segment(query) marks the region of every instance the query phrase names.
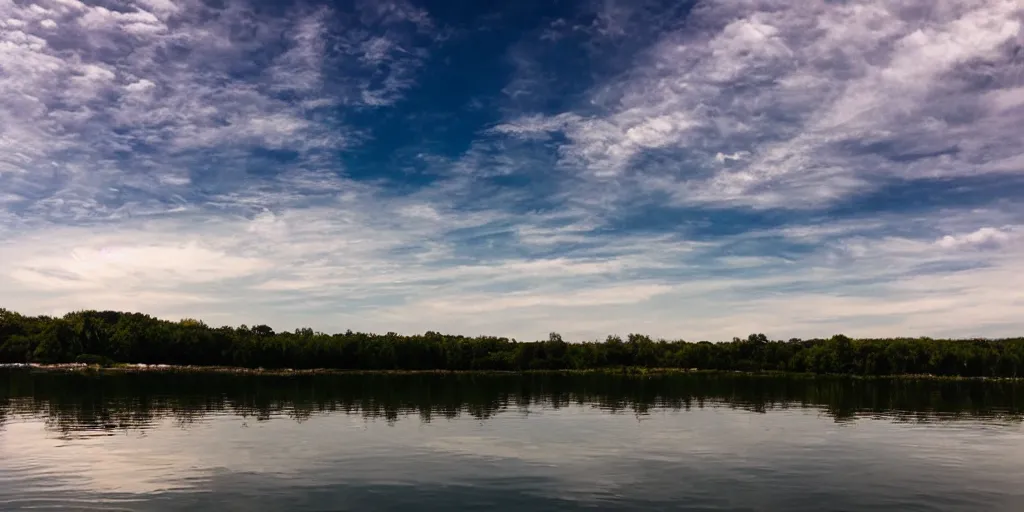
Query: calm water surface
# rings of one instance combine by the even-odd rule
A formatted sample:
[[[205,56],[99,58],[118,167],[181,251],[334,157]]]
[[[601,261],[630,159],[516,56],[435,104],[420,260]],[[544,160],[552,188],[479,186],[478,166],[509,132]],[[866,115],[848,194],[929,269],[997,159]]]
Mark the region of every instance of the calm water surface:
[[[1024,386],[1004,383],[954,383],[699,375],[640,378],[590,375],[521,376],[361,375],[290,377],[152,373],[93,375],[36,372],[0,369],[0,510],[39,508],[109,510],[508,510],[641,509],[682,510],[1024,510]]]

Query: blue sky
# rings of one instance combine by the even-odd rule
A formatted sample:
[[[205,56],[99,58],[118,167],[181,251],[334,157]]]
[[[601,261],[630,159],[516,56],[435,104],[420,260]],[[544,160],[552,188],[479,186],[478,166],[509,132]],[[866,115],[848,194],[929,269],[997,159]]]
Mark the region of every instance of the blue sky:
[[[534,340],[556,330],[573,341],[641,331],[659,337],[720,340],[759,331],[776,338],[847,335],[1019,336],[1024,324],[1024,11],[1017,1],[792,2],[595,0],[498,2],[382,1],[318,3],[146,0],[131,1],[0,0],[0,306],[31,314],[60,314],[76,308],[138,310],[168,318],[199,317],[214,325],[266,323],[278,328],[493,334]]]

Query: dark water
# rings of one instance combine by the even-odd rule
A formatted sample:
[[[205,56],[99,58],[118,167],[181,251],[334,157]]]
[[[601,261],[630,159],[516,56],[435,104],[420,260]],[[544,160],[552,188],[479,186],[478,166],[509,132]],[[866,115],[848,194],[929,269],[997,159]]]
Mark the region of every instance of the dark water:
[[[633,378],[592,375],[519,376],[363,375],[290,377],[144,373],[97,376],[0,369],[0,510],[35,508],[114,510],[560,510],[595,509],[728,510],[939,510],[1024,511],[1024,385],[1002,383],[954,383],[698,375]]]

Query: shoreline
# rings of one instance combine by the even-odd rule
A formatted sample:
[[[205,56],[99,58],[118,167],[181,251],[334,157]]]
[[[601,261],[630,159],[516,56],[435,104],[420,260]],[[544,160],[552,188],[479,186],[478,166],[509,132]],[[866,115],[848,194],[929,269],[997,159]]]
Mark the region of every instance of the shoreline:
[[[31,371],[48,372],[111,374],[140,373],[175,373],[280,376],[335,375],[487,375],[497,376],[550,375],[579,375],[594,374],[615,375],[627,377],[649,377],[667,375],[730,375],[734,376],[819,379],[876,380],[914,380],[935,381],[1024,382],[1024,377],[951,376],[927,374],[900,374],[878,375],[844,374],[821,374],[804,372],[723,370],[690,368],[635,367],[506,371],[502,370],[450,370],[436,369],[414,370],[366,370],[319,368],[314,369],[260,368],[129,363],[121,363],[107,366],[79,363],[45,364],[35,363],[0,363],[0,369],[22,369]]]

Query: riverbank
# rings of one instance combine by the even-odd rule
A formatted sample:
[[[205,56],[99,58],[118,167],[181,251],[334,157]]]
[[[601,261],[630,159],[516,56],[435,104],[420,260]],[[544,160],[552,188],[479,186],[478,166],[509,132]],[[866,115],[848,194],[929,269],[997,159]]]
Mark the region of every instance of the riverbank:
[[[328,375],[551,375],[582,375],[586,374],[619,375],[631,377],[648,377],[679,374],[725,375],[755,377],[779,377],[813,379],[898,380],[963,381],[1024,382],[1023,377],[973,377],[926,374],[901,374],[875,375],[771,371],[747,371],[692,368],[632,367],[550,370],[503,371],[499,370],[443,370],[439,369],[409,370],[363,370],[322,368],[312,369],[266,368],[128,363],[117,363],[110,365],[93,365],[81,363],[48,364],[32,363],[16,363],[12,364],[0,364],[0,369],[21,369],[46,372],[113,373],[155,372],[168,373],[206,373],[279,376]]]
[[[148,362],[209,367],[276,368],[329,368],[470,370],[474,369],[513,372],[536,369],[596,369],[617,371],[621,368],[713,368],[729,371],[754,371],[805,372],[818,374],[945,376],[1018,378],[1024,375],[1024,338],[988,339],[954,339],[910,338],[854,339],[838,334],[828,338],[772,340],[762,333],[720,342],[655,339],[635,332],[624,338],[612,334],[603,341],[567,340],[552,332],[546,340],[524,341],[494,336],[464,336],[432,332],[406,335],[353,332],[326,334],[307,329],[279,332],[265,325],[214,328],[195,320],[171,322],[141,314],[106,311],[79,311],[61,318],[24,316],[0,310],[0,363],[40,363],[73,362],[86,365],[110,366],[115,361]]]

